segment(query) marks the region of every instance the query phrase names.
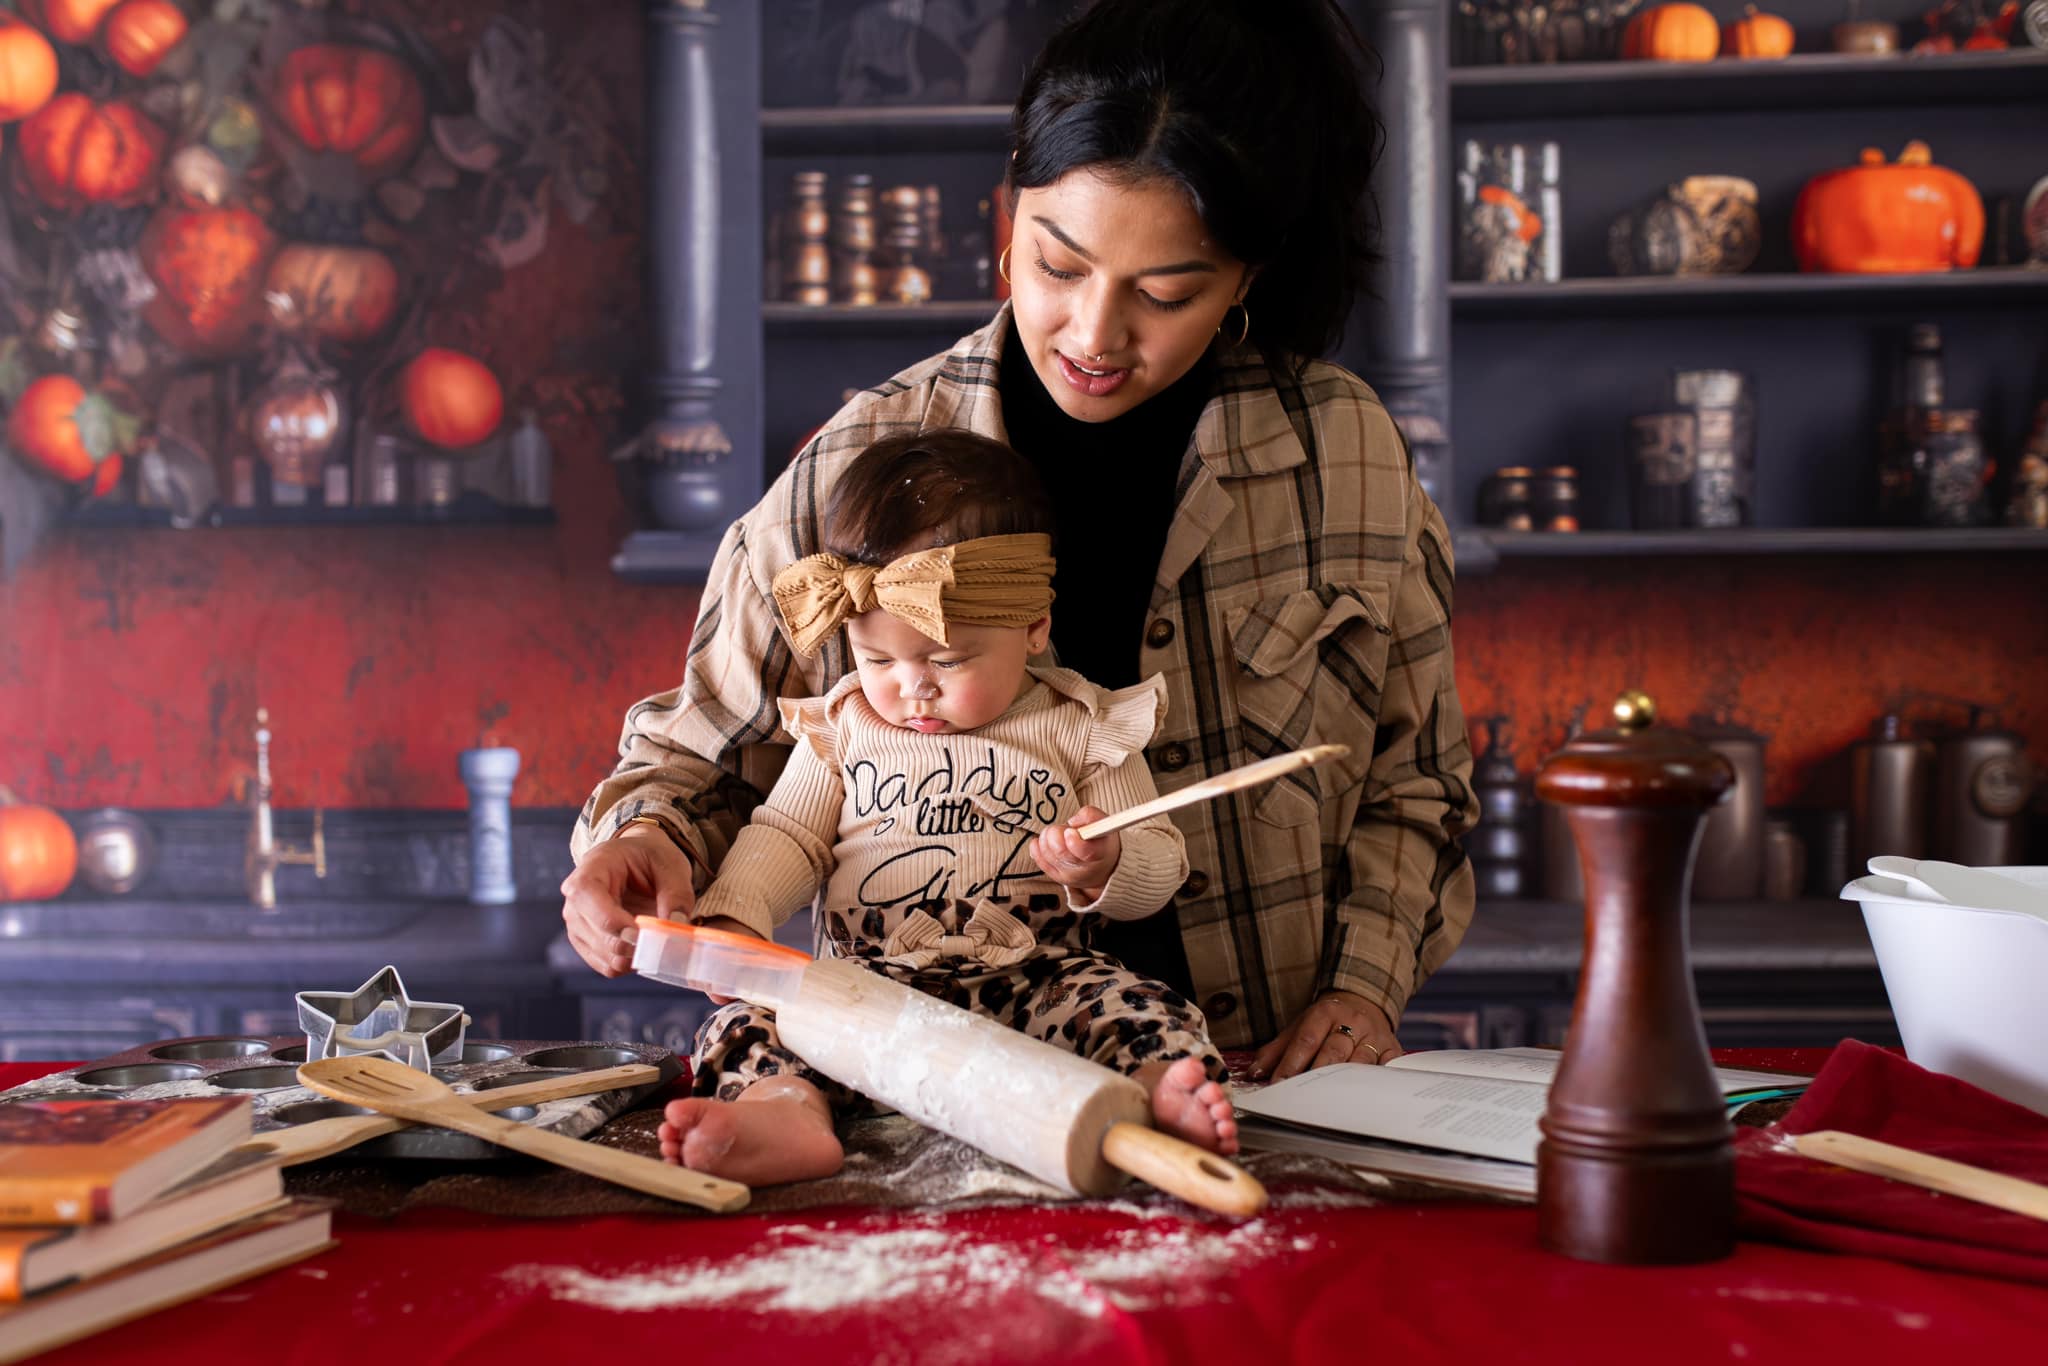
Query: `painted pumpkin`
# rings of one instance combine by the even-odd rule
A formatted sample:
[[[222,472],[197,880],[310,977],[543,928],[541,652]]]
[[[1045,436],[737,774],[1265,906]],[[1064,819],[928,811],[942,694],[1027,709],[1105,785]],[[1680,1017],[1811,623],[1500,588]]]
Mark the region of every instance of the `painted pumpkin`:
[[[83,45],[91,42],[109,11],[120,4],[122,0],[40,0],[44,26],[52,37],[68,44]]]
[[[110,488],[119,475],[119,456],[113,451],[114,415],[105,397],[89,394],[79,380],[63,373],[38,377],[26,387],[8,417],[7,438],[11,451],[67,484],[93,481],[95,494],[106,491],[99,484],[110,461],[115,469],[105,486]]]
[[[269,269],[264,291],[273,316],[281,326],[302,328],[315,336],[347,344],[365,341],[381,332],[397,311],[399,282],[396,269],[384,253],[373,248],[294,243],[279,250]]]
[[[1710,61],[1718,54],[1721,30],[1712,14],[1700,5],[1688,3],[1673,3],[1655,6],[1636,16],[1624,31],[1623,58],[1665,61]]]
[[[1864,149],[1861,165],[1823,173],[1805,184],[1795,206],[1792,229],[1793,245],[1802,270],[1839,273],[1906,273],[1974,267],[1982,247],[1985,219],[1981,198],[1968,178],[1933,163],[1926,143],[1910,142],[1895,163],[1887,164],[1878,149]]]
[[[62,816],[49,808],[17,801],[6,789],[0,787],[0,902],[44,900],[57,896],[69,886],[77,868],[77,848],[75,835]]]
[[[35,28],[12,15],[0,11],[0,123],[22,119],[44,107],[55,92],[58,82],[58,67],[55,52],[48,40]]]
[[[160,292],[145,307],[144,317],[165,340],[187,354],[210,357],[230,356],[248,348],[263,320],[263,283],[278,240],[260,216],[236,205],[213,207],[167,207],[159,210],[144,230],[138,249],[142,264]]]
[[[272,86],[272,103],[281,120],[310,151],[346,154],[366,177],[378,178],[405,166],[417,148],[425,127],[425,95],[416,74],[398,57],[379,48],[341,44],[319,44],[293,50],[282,60]]]
[[[108,17],[103,39],[109,57],[126,72],[139,78],[149,76],[169,53],[182,41],[188,30],[188,22],[182,10],[168,0],[126,0]]]
[[[1794,50],[1795,34],[1792,25],[1784,18],[1759,11],[1755,5],[1745,7],[1743,18],[1727,26],[1722,36],[1722,49],[1730,56],[1748,59],[1775,59],[1787,56]]]
[[[443,348],[427,348],[413,359],[401,375],[401,406],[411,426],[425,441],[445,449],[457,450],[473,446],[495,433],[503,416],[503,395],[498,379],[486,365],[465,353]]]
[[[166,141],[164,131],[132,105],[118,100],[99,105],[83,93],[60,94],[22,124],[20,135],[20,164],[32,190],[50,207],[69,211],[94,203],[128,207],[152,196]]]

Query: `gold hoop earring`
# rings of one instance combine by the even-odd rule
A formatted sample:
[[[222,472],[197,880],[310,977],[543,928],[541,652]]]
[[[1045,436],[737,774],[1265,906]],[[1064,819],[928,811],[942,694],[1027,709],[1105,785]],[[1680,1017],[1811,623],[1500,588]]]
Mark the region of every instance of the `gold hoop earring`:
[[[999,256],[997,266],[999,274],[1006,285],[1012,282],[1007,268],[1007,264],[1012,244],[1006,244]]]
[[[1242,315],[1242,325],[1239,336],[1232,342],[1232,346],[1243,346],[1248,337],[1249,331],[1249,310],[1241,301],[1230,306],[1239,309]],[[1221,322],[1217,328],[1217,334],[1221,335],[1223,330]],[[1229,310],[1226,308],[1226,317]]]

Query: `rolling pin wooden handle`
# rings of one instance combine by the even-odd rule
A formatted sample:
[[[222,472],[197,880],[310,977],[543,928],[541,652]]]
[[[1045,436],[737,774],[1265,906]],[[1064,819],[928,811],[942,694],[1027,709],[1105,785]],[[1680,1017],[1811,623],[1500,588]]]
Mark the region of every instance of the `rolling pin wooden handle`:
[[[1815,1159],[1964,1198],[2037,1219],[2048,1220],[2048,1186],[1841,1131],[1824,1130],[1795,1135],[1792,1140],[1797,1152]]]
[[[1268,1196],[1261,1183],[1233,1162],[1163,1132],[1126,1121],[1111,1125],[1103,1137],[1102,1155],[1108,1163],[1196,1206],[1231,1216],[1250,1217],[1264,1208]]]

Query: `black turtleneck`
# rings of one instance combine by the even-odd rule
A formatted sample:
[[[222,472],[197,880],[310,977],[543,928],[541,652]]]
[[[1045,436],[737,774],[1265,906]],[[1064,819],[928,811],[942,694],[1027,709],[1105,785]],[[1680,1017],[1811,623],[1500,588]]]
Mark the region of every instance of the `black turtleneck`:
[[[1211,377],[1206,357],[1175,384],[1122,415],[1096,424],[1065,415],[1037,378],[1013,326],[1005,345],[1001,379],[1004,422],[1011,445],[1034,464],[1049,492],[1055,513],[1056,596],[1051,634],[1060,664],[1109,689],[1140,682],[1140,650],[1153,584],[1174,512],[1174,492],[1182,460],[1209,393]],[[1067,593],[1067,585],[1088,584],[1088,591]]]
[[[1006,340],[1001,376],[1003,416],[1010,444],[1035,465],[1049,493],[1054,508],[1056,569],[1052,637],[1059,663],[1105,688],[1122,688],[1139,682],[1141,649],[1153,585],[1175,509],[1175,489],[1181,464],[1211,387],[1211,370],[1206,356],[1184,378],[1119,417],[1095,424],[1066,416],[1039,381],[1013,326]],[[1191,998],[1194,991],[1175,911],[1172,906],[1142,921],[1100,921],[1093,934],[1096,948]]]

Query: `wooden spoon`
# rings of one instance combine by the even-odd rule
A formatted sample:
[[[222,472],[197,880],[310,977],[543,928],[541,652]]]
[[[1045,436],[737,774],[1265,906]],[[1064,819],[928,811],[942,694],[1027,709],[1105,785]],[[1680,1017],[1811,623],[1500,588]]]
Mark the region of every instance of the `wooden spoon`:
[[[2037,1219],[2048,1220],[2048,1186],[1841,1131],[1821,1130],[1792,1136],[1793,1145],[1803,1156],[1950,1194]]]
[[[662,1162],[568,1138],[481,1111],[436,1078],[396,1062],[375,1056],[332,1057],[303,1064],[297,1073],[301,1083],[327,1096],[405,1119],[472,1134],[507,1148],[650,1194],[720,1212],[736,1210],[747,1204],[750,1193],[746,1186]]]
[[[1347,744],[1325,744],[1292,751],[1234,768],[1159,797],[1076,828],[1076,832],[1084,839],[1094,839],[1152,816],[1266,783],[1300,770],[1349,755]]]
[[[259,1135],[238,1150],[278,1158],[280,1166],[289,1167],[320,1159],[373,1139],[412,1127],[410,1121],[382,1114],[328,1118]],[[456,1094],[458,1099],[484,1111],[494,1111],[652,1083],[660,1078],[659,1068],[644,1064],[633,1064],[564,1075],[492,1090]]]

